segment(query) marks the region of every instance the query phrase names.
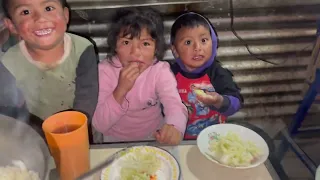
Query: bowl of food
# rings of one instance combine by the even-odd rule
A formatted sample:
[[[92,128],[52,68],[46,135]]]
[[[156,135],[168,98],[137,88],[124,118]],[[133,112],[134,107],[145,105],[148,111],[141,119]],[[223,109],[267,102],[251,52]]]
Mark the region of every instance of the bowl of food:
[[[206,128],[200,133],[197,139],[197,145],[201,153],[208,159],[220,165],[231,168],[240,169],[247,169],[252,168],[258,166],[266,161],[269,155],[269,149],[267,144],[263,138],[258,134],[250,129],[239,125],[231,124],[217,124]]]
[[[137,179],[142,180],[180,180],[180,167],[177,161],[170,153],[163,149],[157,147],[151,146],[134,146],[127,150],[118,157],[111,165],[101,171],[101,180],[133,180]]]
[[[46,144],[43,138],[30,126],[20,121],[4,115],[0,115],[0,179],[11,179],[20,180],[24,179],[33,180],[41,180],[45,179],[48,171],[48,163],[50,158],[50,154]]]

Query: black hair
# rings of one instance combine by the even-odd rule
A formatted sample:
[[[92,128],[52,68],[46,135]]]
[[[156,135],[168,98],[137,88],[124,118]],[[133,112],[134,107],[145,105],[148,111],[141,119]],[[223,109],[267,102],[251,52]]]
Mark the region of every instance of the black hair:
[[[216,31],[209,19],[202,15],[198,13],[193,13],[185,12],[180,16],[178,17],[172,26],[170,35],[171,37],[171,43],[173,44],[175,40],[177,32],[182,28],[192,28],[200,26],[203,26],[209,30],[210,33],[210,27],[208,26],[211,26],[214,31],[216,36],[217,36],[217,42],[218,40],[218,36]]]
[[[3,11],[5,16],[8,18],[11,18],[9,11],[10,6],[12,5],[12,1],[14,0],[2,0],[1,5]],[[64,9],[64,7],[68,7],[68,5],[66,1],[67,0],[59,0],[59,1]]]
[[[156,48],[155,55],[158,60],[162,60],[166,47],[164,36],[164,29],[163,20],[159,12],[151,8],[147,7],[131,7],[129,8],[123,8],[118,10],[115,15],[110,26],[107,43],[108,45],[108,59],[111,59],[111,57],[116,55],[116,44],[118,39],[121,32],[123,32],[122,36],[124,37],[128,35],[132,38],[139,37],[142,29],[145,28],[150,35],[156,42]]]

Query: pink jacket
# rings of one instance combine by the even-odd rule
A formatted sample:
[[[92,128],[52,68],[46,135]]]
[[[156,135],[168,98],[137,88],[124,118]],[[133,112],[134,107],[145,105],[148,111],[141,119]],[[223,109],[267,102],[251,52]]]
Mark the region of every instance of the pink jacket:
[[[140,140],[146,138],[151,134],[156,131],[159,126],[163,123],[171,124],[175,126],[181,133],[185,132],[187,117],[187,110],[182,102],[177,89],[177,83],[168,63],[166,62],[159,62],[146,69],[137,79],[132,89],[127,93],[126,100],[123,104],[119,104],[113,97],[113,92],[117,85],[120,71],[122,67],[120,62],[115,56],[112,63],[104,61],[99,64],[99,95],[98,102],[93,119],[93,126],[100,132],[106,136],[110,136],[125,140]],[[164,107],[163,111],[166,117],[162,117],[160,104]]]

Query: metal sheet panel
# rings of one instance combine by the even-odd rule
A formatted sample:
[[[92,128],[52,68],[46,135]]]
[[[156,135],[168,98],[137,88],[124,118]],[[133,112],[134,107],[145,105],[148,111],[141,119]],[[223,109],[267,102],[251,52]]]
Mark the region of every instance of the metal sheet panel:
[[[250,55],[242,42],[239,41],[230,30],[230,16],[229,1],[223,0],[209,0],[208,2],[198,1],[161,0],[145,1],[141,0],[137,1],[122,0],[117,1],[103,0],[95,0],[91,1],[83,0],[69,0],[72,10],[72,18],[69,30],[78,33],[91,37],[96,43],[100,52],[100,58],[103,59],[107,54],[106,36],[110,25],[110,16],[114,13],[117,8],[127,6],[150,6],[157,9],[164,15],[166,32],[166,41],[169,42],[169,31],[172,24],[177,15],[186,8],[200,12],[208,16],[210,20],[216,27],[220,41],[220,46],[218,50],[218,57],[223,66],[231,70],[234,74],[234,79],[240,86],[245,99],[244,107],[241,111],[246,113],[246,118],[253,119],[271,117],[275,119],[285,116],[292,116],[296,110],[299,102],[302,98],[301,91],[305,83],[306,73],[306,68],[309,63],[311,53],[314,43],[316,31],[316,21],[320,14],[320,2],[317,0],[294,1],[290,0],[234,0],[234,27],[237,32],[249,45],[251,51],[266,59],[280,65],[272,65],[257,59]],[[169,48],[163,60],[172,61],[173,57]],[[311,112],[317,112],[318,108],[312,108]]]

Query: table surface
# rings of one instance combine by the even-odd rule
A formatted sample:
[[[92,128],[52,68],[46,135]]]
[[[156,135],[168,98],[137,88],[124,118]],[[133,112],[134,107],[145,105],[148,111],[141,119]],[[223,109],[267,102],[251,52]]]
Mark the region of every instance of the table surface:
[[[170,152],[178,161],[180,165],[183,180],[206,180],[210,177],[214,177],[214,179],[227,179],[250,180],[266,180],[279,179],[277,174],[268,160],[263,164],[257,167],[251,169],[245,170],[240,170],[223,167],[207,159],[201,154],[196,145],[196,141],[183,141],[181,145],[173,147],[171,146],[159,146],[162,148]],[[101,163],[110,156],[124,147],[132,146],[132,144],[139,145],[154,145],[149,142],[141,142],[139,143],[131,143],[92,145],[90,151],[90,159],[91,167],[95,167]],[[54,171],[55,165],[52,159],[49,166],[51,168],[48,180],[54,180],[58,179],[57,176],[55,169]],[[100,171],[92,177],[92,180],[98,180],[100,176]]]
[[[180,145],[175,147],[163,146],[151,141],[139,142],[120,142],[105,144],[99,144],[91,145],[90,148],[91,169],[92,168],[105,160],[114,153],[119,150],[126,147],[136,145],[148,145],[157,146],[164,149],[170,149],[169,151],[178,160],[181,167],[182,175],[184,180],[206,180],[208,176],[217,179],[242,179],[267,180],[271,179],[278,180],[284,180],[289,179],[287,171],[296,173],[304,171],[308,173],[308,169],[301,163],[301,157],[296,155],[291,155],[294,160],[283,164],[283,154],[280,153],[286,153],[290,151],[290,148],[280,149],[277,146],[277,141],[288,141],[290,146],[297,146],[290,139],[287,134],[288,134],[285,127],[276,138],[272,138],[263,130],[247,122],[235,122],[235,124],[239,124],[251,129],[257,133],[267,142],[270,151],[268,159],[265,163],[255,168],[248,170],[236,170],[220,166],[210,161],[203,156],[197,148],[195,140],[188,140],[182,141]],[[50,161],[49,169],[48,180],[58,180],[56,171],[51,169],[55,168],[53,160]],[[99,175],[95,175],[94,179],[99,179]],[[302,156],[306,159],[306,156]]]

